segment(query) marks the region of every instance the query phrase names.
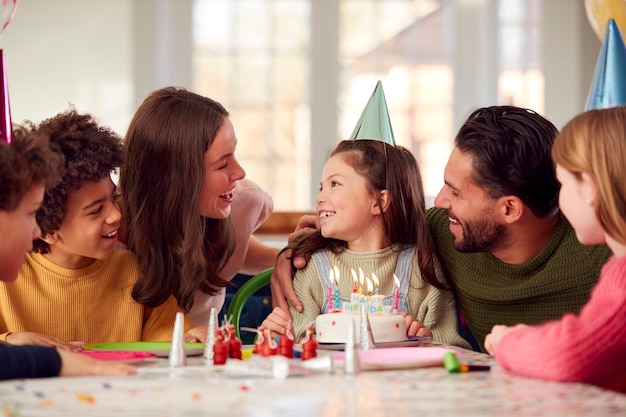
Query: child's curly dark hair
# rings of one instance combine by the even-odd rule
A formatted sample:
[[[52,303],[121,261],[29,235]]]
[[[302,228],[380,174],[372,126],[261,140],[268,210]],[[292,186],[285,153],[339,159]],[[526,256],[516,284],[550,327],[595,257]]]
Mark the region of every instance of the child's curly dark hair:
[[[70,193],[79,189],[87,182],[98,182],[110,175],[112,171],[120,166],[122,162],[122,142],[121,137],[107,127],[99,126],[92,116],[88,114],[78,114],[72,106],[68,111],[59,114],[42,122],[36,127],[37,131],[49,137],[51,149],[64,158],[64,165],[62,169],[62,179],[55,187],[46,191],[42,206],[37,212],[36,217],[43,236],[58,230],[61,226],[67,206],[67,200]],[[41,239],[36,239],[33,243],[33,251],[44,254],[49,252],[49,245]]]
[[[13,211],[19,206],[25,194],[35,186],[42,185],[48,188],[54,186],[59,179],[62,160],[60,156],[50,150],[47,137],[33,131],[25,126],[18,126],[12,130],[12,140],[10,144],[0,140],[0,211]]]

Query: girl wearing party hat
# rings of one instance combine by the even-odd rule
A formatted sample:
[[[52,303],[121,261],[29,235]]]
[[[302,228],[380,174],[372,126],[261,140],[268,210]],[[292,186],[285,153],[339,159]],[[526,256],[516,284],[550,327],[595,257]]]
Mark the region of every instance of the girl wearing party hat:
[[[297,271],[294,280],[294,290],[305,306],[302,314],[292,308],[293,328],[298,341],[319,315],[330,311],[327,294],[329,283],[328,266],[341,276],[337,283],[339,304],[348,300],[355,289],[351,271],[363,270],[369,276],[376,276],[379,280],[376,290],[381,294],[390,295],[399,287],[397,311],[405,316],[408,335],[433,336],[435,340],[469,348],[469,344],[458,334],[455,305],[452,293],[448,290],[425,218],[425,204],[421,178],[416,160],[409,150],[395,145],[381,86],[378,84],[350,140],[341,141],[332,152],[324,168],[316,204],[322,230],[304,237],[293,246],[292,257],[309,254],[314,262],[308,262],[306,267]],[[285,312],[277,307],[261,325],[282,335],[287,327]],[[394,282],[394,273],[400,282]]]

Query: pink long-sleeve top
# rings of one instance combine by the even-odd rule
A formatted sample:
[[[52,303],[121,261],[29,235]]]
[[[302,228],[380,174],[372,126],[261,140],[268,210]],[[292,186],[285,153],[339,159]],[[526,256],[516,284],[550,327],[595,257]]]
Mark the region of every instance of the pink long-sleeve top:
[[[519,329],[508,333],[500,342],[496,351],[496,360],[505,369],[521,375],[548,380],[585,382],[621,392],[626,392],[626,256],[621,258],[611,257],[602,269],[599,280],[591,295],[590,299],[578,315],[566,314],[560,320],[548,322],[542,325]]]

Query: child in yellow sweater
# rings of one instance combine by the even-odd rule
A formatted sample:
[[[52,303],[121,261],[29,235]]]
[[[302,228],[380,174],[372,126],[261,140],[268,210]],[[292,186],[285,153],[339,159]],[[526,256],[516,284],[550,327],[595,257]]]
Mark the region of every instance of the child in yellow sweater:
[[[50,151],[46,138],[22,128],[18,128],[12,132],[8,132],[10,141],[4,137],[0,138],[0,232],[4,238],[0,241],[0,281],[11,283],[17,279],[18,272],[24,261],[24,254],[32,248],[32,240],[39,235],[39,228],[36,223],[35,214],[42,201],[46,187],[52,186],[58,179],[59,159]],[[0,342],[0,380],[20,378],[37,378],[57,376],[131,375],[137,372],[133,366],[127,364],[98,361],[80,354],[39,346],[9,346]]]
[[[65,158],[65,167],[60,184],[46,192],[42,206],[37,212],[37,221],[41,229],[41,237],[33,242],[33,253],[27,254],[26,261],[19,273],[19,279],[13,284],[0,283],[0,339],[10,344],[48,345],[74,350],[86,343],[126,341],[170,341],[176,313],[180,310],[173,296],[158,308],[149,308],[134,302],[131,292],[140,272],[138,261],[131,251],[115,250],[121,215],[116,199],[116,188],[110,176],[111,171],[119,167],[122,161],[121,138],[109,129],[98,125],[90,115],[80,115],[73,109],[42,122],[35,130],[49,136],[52,149]],[[192,329],[192,321],[185,319],[186,341],[203,341],[205,328]]]

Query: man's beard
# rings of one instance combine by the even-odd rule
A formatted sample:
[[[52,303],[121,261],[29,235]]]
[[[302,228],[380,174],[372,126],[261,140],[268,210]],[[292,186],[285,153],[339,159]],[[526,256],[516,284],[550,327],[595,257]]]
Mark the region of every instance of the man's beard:
[[[462,240],[454,240],[454,247],[457,251],[465,253],[482,252],[492,252],[493,250],[502,246],[506,240],[505,225],[499,225],[495,223],[490,215],[486,215],[476,222],[466,222],[463,226],[463,233]]]

